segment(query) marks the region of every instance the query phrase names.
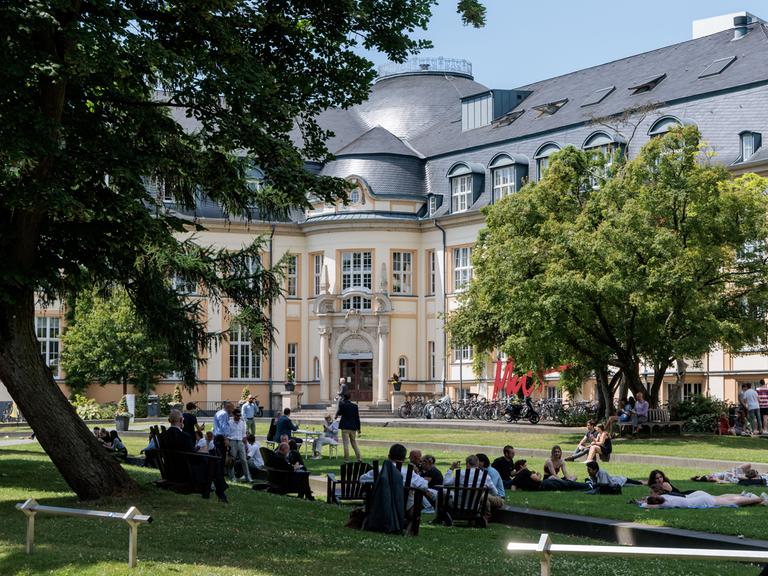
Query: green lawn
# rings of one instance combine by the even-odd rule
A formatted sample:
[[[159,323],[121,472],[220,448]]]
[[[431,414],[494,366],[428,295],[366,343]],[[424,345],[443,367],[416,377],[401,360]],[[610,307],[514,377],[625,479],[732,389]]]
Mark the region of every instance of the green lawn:
[[[538,533],[495,525],[487,530],[439,527],[426,524],[418,538],[403,538],[353,531],[343,527],[349,509],[255,492],[239,485],[229,488],[230,506],[192,496],[181,496],[155,489],[150,483],[157,475],[157,471],[128,467],[140,484],[140,493],[127,500],[112,499],[86,505],[94,508],[122,511],[132,504],[156,518],[154,523],[139,530],[139,568],[130,572],[126,565],[127,530],[119,522],[98,522],[62,517],[38,517],[35,555],[27,556],[23,553],[24,518],[12,505],[33,495],[41,503],[77,507],[77,503],[45,455],[32,445],[0,450],[0,572],[4,576],[58,575],[101,576],[105,574],[166,575],[192,573],[202,576],[266,575],[374,575],[409,574],[426,569],[437,574],[464,574],[475,572],[481,565],[483,574],[498,575],[539,573],[535,556],[511,556],[503,550],[508,540],[535,541]],[[747,565],[655,560],[632,561],[571,558],[556,559],[554,573],[572,576],[606,574],[646,576],[650,573],[738,576],[757,573],[757,567]],[[585,542],[589,541],[554,535],[554,542]]]

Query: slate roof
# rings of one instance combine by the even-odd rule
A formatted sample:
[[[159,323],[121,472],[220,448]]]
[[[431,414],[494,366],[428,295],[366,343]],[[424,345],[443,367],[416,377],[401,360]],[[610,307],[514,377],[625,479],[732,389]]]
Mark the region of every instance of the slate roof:
[[[375,196],[389,196],[407,198],[419,198],[425,194],[425,172],[423,160],[415,157],[387,155],[367,155],[360,157],[351,157],[343,156],[326,164],[321,171],[322,175],[343,178],[351,176],[356,176],[364,180],[370,191]]]
[[[539,133],[558,130],[570,125],[586,122],[592,118],[618,114],[628,109],[650,103],[671,102],[768,80],[768,29],[761,23],[749,25],[750,33],[738,40],[733,40],[733,30],[728,30],[516,88],[531,91],[531,95],[520,103],[514,110],[526,110],[521,116],[509,125],[497,128],[492,125],[462,133],[460,123],[447,122],[414,138],[409,143],[428,157],[500,141],[523,138]],[[720,74],[703,78],[698,77],[714,60],[736,56],[736,60]],[[663,74],[667,76],[651,92],[635,95],[629,88],[651,78]],[[540,115],[532,107],[564,99],[569,102],[553,115]],[[613,85],[616,89],[594,106],[581,106],[593,92]]]
[[[386,154],[408,156],[423,158],[423,156],[403,140],[397,137],[381,126],[376,126],[363,134],[356,139],[339,150],[334,154],[338,157],[349,155]]]

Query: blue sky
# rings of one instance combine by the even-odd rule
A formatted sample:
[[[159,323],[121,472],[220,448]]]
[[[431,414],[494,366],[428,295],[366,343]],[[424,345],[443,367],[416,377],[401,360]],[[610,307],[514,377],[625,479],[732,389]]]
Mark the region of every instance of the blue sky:
[[[768,1],[759,0],[484,0],[487,10],[487,26],[478,30],[463,26],[456,11],[456,0],[440,0],[440,5],[434,8],[429,31],[422,36],[432,39],[435,48],[424,55],[464,58],[472,62],[475,80],[492,88],[510,88],[691,39],[692,20],[744,10],[768,20]],[[386,61],[381,54],[369,55],[378,66]]]

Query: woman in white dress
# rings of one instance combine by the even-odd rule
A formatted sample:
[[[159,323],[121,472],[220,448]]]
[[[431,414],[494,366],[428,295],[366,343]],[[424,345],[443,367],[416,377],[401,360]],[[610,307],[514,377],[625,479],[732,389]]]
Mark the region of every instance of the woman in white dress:
[[[680,496],[674,496],[667,494],[660,495],[654,491],[654,494],[646,498],[645,501],[640,503],[642,507],[654,509],[657,508],[696,508],[739,507],[758,505],[764,503],[764,498],[750,493],[736,494],[726,494],[715,496],[703,491],[696,491],[684,497]]]

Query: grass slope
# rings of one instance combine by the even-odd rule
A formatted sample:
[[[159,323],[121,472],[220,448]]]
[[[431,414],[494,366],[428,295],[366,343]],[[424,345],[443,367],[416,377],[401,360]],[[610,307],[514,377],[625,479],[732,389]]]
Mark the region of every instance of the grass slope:
[[[157,472],[128,467],[141,486],[140,494],[128,500],[109,499],[86,506],[122,512],[131,504],[154,516],[156,522],[139,530],[139,568],[129,571],[126,561],[127,532],[122,523],[40,516],[37,525],[37,547],[32,557],[23,553],[24,517],[12,505],[32,495],[44,504],[77,507],[76,498],[69,492],[46,456],[34,448],[0,449],[0,574],[5,576],[62,575],[93,576],[130,574],[161,576],[193,573],[198,576],[278,575],[313,576],[318,574],[390,576],[394,573],[408,574],[426,569],[439,575],[462,575],[482,569],[483,575],[538,574],[538,562],[534,556],[512,556],[505,552],[505,543],[512,540],[535,541],[539,534],[496,525],[487,530],[425,526],[418,538],[405,538],[358,532],[343,527],[349,509],[258,493],[235,485],[228,491],[232,503],[227,506],[193,496],[182,496],[157,490],[149,484]],[[737,564],[655,560],[636,561],[571,558],[556,558],[554,573],[572,576],[607,574],[642,576],[655,572],[673,576],[689,574],[738,576],[758,573],[757,567]],[[554,536],[556,542],[589,542],[587,540]]]

